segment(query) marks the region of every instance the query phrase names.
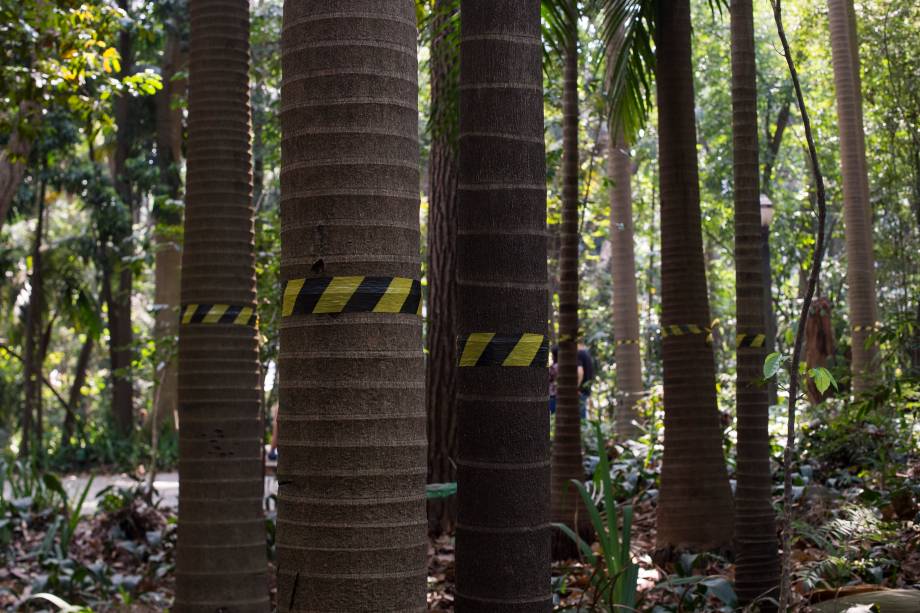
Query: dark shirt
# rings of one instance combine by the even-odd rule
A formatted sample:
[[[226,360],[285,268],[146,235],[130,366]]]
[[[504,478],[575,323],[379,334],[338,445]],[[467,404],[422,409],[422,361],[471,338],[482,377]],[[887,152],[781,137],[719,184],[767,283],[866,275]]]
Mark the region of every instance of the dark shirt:
[[[579,349],[577,353],[577,363],[583,370],[583,376],[581,388],[582,392],[590,393],[591,383],[595,377],[595,367],[593,359],[586,349]]]

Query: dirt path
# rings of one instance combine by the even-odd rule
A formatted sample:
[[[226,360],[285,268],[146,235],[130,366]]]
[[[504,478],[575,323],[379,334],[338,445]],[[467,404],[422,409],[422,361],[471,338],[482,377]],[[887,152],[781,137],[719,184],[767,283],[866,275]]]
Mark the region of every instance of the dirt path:
[[[119,475],[103,474],[93,476],[92,484],[88,495],[82,507],[82,514],[89,515],[95,513],[98,507],[98,494],[104,489],[110,486],[117,488],[130,488],[137,485],[136,481],[123,474]],[[160,506],[177,509],[179,488],[178,475],[177,471],[157,474],[154,485],[157,494],[156,498]],[[84,474],[80,475],[69,475],[62,478],[63,485],[71,498],[78,498],[86,487],[91,475]],[[268,475],[265,479],[265,493],[266,497],[277,492],[277,483],[274,477]]]

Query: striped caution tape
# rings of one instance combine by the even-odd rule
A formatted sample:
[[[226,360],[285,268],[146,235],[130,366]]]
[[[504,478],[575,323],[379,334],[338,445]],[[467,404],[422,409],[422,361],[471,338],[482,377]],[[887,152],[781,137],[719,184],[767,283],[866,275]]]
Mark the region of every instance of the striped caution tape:
[[[670,336],[680,336],[690,334],[707,334],[711,333],[711,329],[707,327],[701,326],[694,324],[675,324],[662,326],[662,337],[666,338]]]
[[[532,334],[499,335],[495,333],[474,333],[458,336],[457,343],[460,367],[498,366],[503,367],[546,367],[548,363],[548,344],[544,335]]]
[[[359,312],[421,314],[421,281],[407,278],[374,276],[341,276],[305,279],[294,279],[287,282],[284,289],[282,315],[286,317],[296,314],[322,314]]]
[[[638,339],[619,339],[615,340],[615,345],[629,345],[634,344],[636,345],[640,344],[640,340]]]
[[[866,325],[854,325],[851,329],[855,332],[862,332],[864,331],[869,332],[878,331],[881,326],[880,321],[875,323]]]
[[[254,327],[258,325],[258,319],[254,308],[250,306],[219,304],[187,304],[182,307],[181,324],[225,324],[246,325]]]
[[[755,348],[760,348],[764,346],[766,339],[766,334],[736,334],[736,348],[748,347]]]

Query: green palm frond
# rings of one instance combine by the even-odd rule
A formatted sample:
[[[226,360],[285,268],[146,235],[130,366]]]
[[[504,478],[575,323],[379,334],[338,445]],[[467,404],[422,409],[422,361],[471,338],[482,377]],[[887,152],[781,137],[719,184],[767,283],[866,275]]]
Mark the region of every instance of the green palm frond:
[[[605,108],[612,125],[622,126],[629,139],[644,125],[653,101],[652,89],[655,60],[653,45],[654,27],[658,4],[655,0],[591,0],[581,3],[570,0],[542,0],[542,17],[546,52],[559,58],[569,42],[571,20],[577,20],[582,14],[599,22],[598,32],[605,51],[605,83],[602,93]]]

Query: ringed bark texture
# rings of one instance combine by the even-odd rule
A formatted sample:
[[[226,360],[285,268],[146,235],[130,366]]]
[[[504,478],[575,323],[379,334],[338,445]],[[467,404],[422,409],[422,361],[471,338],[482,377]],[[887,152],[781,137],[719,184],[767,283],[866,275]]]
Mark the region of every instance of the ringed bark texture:
[[[397,612],[424,611],[427,573],[425,368],[419,317],[414,314],[357,312],[334,315],[291,314],[281,325],[278,529],[278,603],[281,611],[350,611]],[[388,276],[418,279],[420,274],[416,14],[411,0],[286,0],[282,38],[282,280],[344,276]]]
[[[578,493],[571,480],[584,481],[584,470],[582,460],[581,425],[578,378],[577,374],[579,282],[578,259],[579,244],[578,219],[578,180],[579,160],[578,41],[577,22],[573,19],[569,25],[569,41],[564,52],[563,89],[563,106],[562,215],[559,263],[560,271],[559,306],[559,363],[555,433],[552,445],[551,514],[554,523],[562,523],[586,536],[590,533],[590,523]],[[553,559],[565,559],[579,556],[576,543],[558,529],[553,536]]]
[[[843,184],[845,235],[847,258],[848,301],[852,339],[852,387],[855,394],[870,389],[877,381],[877,346],[873,343],[867,347],[866,342],[873,333],[873,327],[878,317],[876,297],[876,283],[872,215],[869,196],[862,103],[859,53],[855,13],[852,0],[828,0],[828,12],[830,27],[832,57],[840,138],[840,150]]]
[[[547,280],[545,162],[543,131],[542,51],[539,0],[461,1],[460,162],[458,253],[458,335],[479,332],[543,334],[546,329]],[[538,613],[551,611],[550,572],[551,555],[548,378],[545,367],[473,367],[458,369],[458,480],[459,484],[456,573],[458,613]]]
[[[665,443],[657,521],[659,546],[718,548],[729,544],[732,532],[732,501],[724,457],[716,394],[713,351],[704,334],[670,335],[662,340],[665,417]],[[662,325],[696,325],[704,328],[710,325],[710,316],[702,240],[693,84],[691,64],[691,25],[689,0],[674,0],[659,15],[657,78],[661,199],[662,277]]]
[[[610,229],[612,252],[611,264],[613,289],[613,325],[616,344],[615,359],[618,393],[615,418],[615,430],[619,440],[629,440],[638,436],[639,430],[635,423],[638,418],[636,406],[643,392],[641,352],[639,343],[640,335],[634,243],[634,225],[632,215],[631,187],[632,165],[627,143],[620,127],[611,125],[608,156],[608,175],[613,184],[610,190],[611,208]]]
[[[428,421],[428,483],[456,482],[456,308],[456,267],[457,187],[458,175],[456,98],[459,60],[458,37],[454,34],[455,14],[459,9],[459,0],[438,0],[433,7],[431,55],[431,106],[436,114],[432,119],[433,132],[429,159],[428,280],[426,398]],[[445,499],[432,500],[428,504],[429,531],[435,535],[451,532],[456,520],[456,496]]]
[[[745,605],[761,598],[777,598],[780,568],[775,516],[772,503],[768,398],[768,389],[760,383],[767,348],[742,346],[737,349],[737,430],[738,434],[735,532],[736,554],[736,591]],[[752,0],[731,0],[731,49],[732,69],[734,205],[737,333],[747,338],[766,333],[764,304],[763,251],[761,246],[759,168],[755,45]],[[762,611],[767,604],[761,601],[759,605]]]
[[[180,482],[176,612],[260,612],[269,610],[264,520],[258,346],[257,330],[245,324],[180,324],[179,340]],[[181,290],[183,304],[223,304],[256,307],[251,170],[249,88],[249,3],[245,0],[192,0],[189,96],[189,133],[187,191]]]

